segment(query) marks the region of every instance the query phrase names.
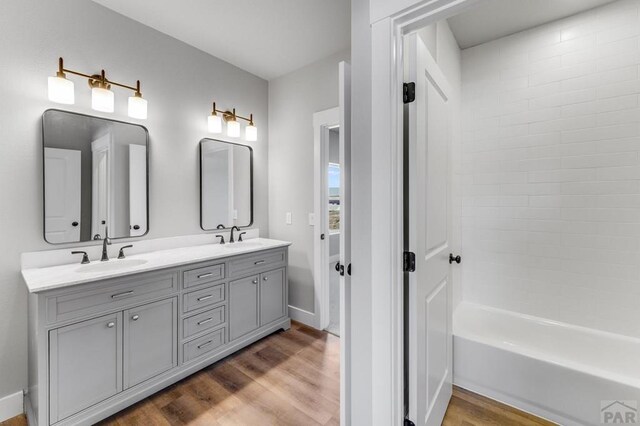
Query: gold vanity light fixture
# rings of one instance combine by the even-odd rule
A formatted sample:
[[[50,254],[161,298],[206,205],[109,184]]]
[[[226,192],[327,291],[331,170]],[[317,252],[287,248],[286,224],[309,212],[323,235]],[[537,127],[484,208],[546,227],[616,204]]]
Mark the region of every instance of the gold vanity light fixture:
[[[111,86],[116,86],[127,89],[132,90],[135,94],[128,99],[128,115],[133,118],[140,119],[147,119],[147,102],[142,96],[140,86],[140,81],[138,80],[135,87],[108,80],[103,69],[100,74],[91,75],[64,68],[63,57],[59,59],[59,68],[56,75],[48,78],[48,97],[51,101],[64,104],[74,104],[75,100],[74,87],[74,83],[66,78],[66,73],[82,77],[87,79],[92,91],[92,100],[91,104],[93,109],[98,111],[111,113],[114,112],[114,94],[111,90]]]
[[[253,114],[250,114],[249,118],[238,115],[235,109],[223,111],[216,108],[216,104],[214,101],[211,114],[208,117],[208,128],[209,132],[217,134],[222,133],[222,125],[223,119],[226,123],[227,129],[227,136],[235,138],[240,137],[241,132],[239,119],[249,122],[248,123],[245,129],[245,139],[250,142],[257,141],[257,128],[254,123],[253,118]]]

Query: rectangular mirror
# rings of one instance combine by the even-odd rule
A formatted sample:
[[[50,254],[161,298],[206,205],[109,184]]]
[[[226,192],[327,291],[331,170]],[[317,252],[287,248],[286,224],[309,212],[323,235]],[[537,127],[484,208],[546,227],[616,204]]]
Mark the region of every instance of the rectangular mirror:
[[[111,238],[123,238],[144,236],[148,231],[148,132],[143,126],[58,110],[46,110],[43,116],[44,215],[44,236],[46,241],[53,244],[81,242],[104,238],[107,234]]]
[[[253,149],[247,146],[211,139],[203,139],[200,143],[201,199],[201,229],[206,230],[213,230],[235,226],[242,227],[250,226],[253,222],[253,187],[252,183]]]

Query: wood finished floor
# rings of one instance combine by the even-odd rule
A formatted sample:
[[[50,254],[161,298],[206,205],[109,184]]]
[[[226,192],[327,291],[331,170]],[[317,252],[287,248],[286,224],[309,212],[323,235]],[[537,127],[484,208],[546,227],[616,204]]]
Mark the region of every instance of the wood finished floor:
[[[131,425],[294,425],[298,426],[339,425],[339,338],[294,322],[290,330],[274,334],[103,421],[100,425],[118,426]],[[504,425],[551,425],[551,423],[459,388],[455,388],[443,425],[448,426]],[[0,422],[0,426],[25,426],[27,422],[23,415],[5,422]]]

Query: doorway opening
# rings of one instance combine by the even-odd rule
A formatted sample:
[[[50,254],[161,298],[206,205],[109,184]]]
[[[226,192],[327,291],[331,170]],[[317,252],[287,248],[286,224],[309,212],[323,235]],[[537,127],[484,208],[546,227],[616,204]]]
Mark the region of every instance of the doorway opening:
[[[339,154],[339,139],[340,127],[329,128],[328,135],[328,155],[324,156],[327,161],[323,168],[326,175],[326,184],[323,192],[324,204],[327,211],[327,236],[325,242],[328,246],[328,282],[324,284],[328,289],[328,298],[323,301],[329,306],[328,317],[328,324],[324,329],[333,335],[340,336],[340,236],[340,188],[341,170]]]
[[[319,310],[318,327],[340,337],[340,227],[340,189],[341,185],[340,144],[340,130],[339,108],[337,107],[314,114],[314,124],[316,128],[316,154],[315,158],[316,204],[315,208],[317,237],[315,246],[316,258],[315,270],[317,283],[316,287],[319,291],[317,302]]]
[[[420,28],[416,24],[400,32],[398,74],[416,95],[392,100],[399,109],[399,142],[401,162],[391,167],[403,177],[400,190],[404,204],[402,249],[415,259],[404,276],[404,356],[405,414],[415,424],[440,425],[456,385],[561,424],[579,420],[580,424],[597,423],[597,414],[572,409],[571,402],[587,398],[573,396],[547,403],[544,391],[531,389],[518,373],[505,385],[498,379],[505,368],[532,375],[547,388],[556,388],[557,374],[520,363],[523,355],[539,362],[562,358],[564,363],[574,362],[578,356],[560,345],[544,346],[550,337],[571,331],[573,341],[583,334],[609,332],[608,338],[638,338],[639,332],[621,325],[635,322],[636,311],[622,312],[604,301],[612,285],[608,249],[602,241],[635,235],[624,215],[637,193],[637,175],[622,173],[637,166],[638,111],[637,2],[616,1],[571,11],[535,6],[548,17],[534,25],[527,1],[493,2],[513,8],[506,12],[483,3]],[[619,368],[620,361],[613,356],[610,362],[590,361],[599,369]],[[584,306],[600,306],[611,311],[607,322],[598,322],[599,313]],[[512,336],[518,336],[518,347],[531,348],[528,354],[512,350]],[[505,15],[522,24],[505,32]],[[527,329],[537,323],[553,323],[556,328]],[[504,330],[495,324],[509,324]],[[475,364],[481,353],[483,362]]]
[[[340,384],[341,404],[340,408],[341,424],[347,424],[350,413],[350,398],[351,386],[349,378],[351,352],[350,347],[351,274],[350,191],[350,166],[351,162],[350,127],[351,108],[350,65],[341,61],[338,68],[339,82],[339,102],[337,107],[318,112],[313,115],[314,137],[314,213],[310,221],[314,226],[314,276],[315,310],[314,315],[315,327],[340,337]]]

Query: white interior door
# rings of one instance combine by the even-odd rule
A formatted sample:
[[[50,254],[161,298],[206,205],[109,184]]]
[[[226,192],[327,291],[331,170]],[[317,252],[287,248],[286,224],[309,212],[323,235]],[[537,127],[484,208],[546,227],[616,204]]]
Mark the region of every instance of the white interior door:
[[[129,197],[130,219],[130,236],[141,236],[145,234],[147,230],[147,192],[146,188],[147,182],[147,177],[146,146],[129,144]]]
[[[451,122],[450,89],[442,73],[420,38],[414,34],[406,37],[406,68],[408,81],[415,82],[416,100],[407,107],[408,156],[405,162],[408,168],[405,192],[408,196],[409,219],[406,224],[410,251],[415,253],[416,270],[408,275],[408,295],[407,299],[408,319],[407,341],[408,357],[409,418],[418,425],[441,425],[452,393],[452,287],[449,261],[450,229],[450,162]]]
[[[339,111],[340,165],[341,169],[340,178],[340,264],[344,266],[344,272],[341,276],[340,297],[340,355],[341,417],[340,425],[349,425],[350,401],[350,384],[348,371],[350,371],[350,343],[351,339],[350,332],[350,306],[351,266],[350,199],[351,131],[351,65],[345,62],[339,62]]]
[[[80,241],[81,217],[81,151],[53,148],[45,148],[45,182],[47,182],[45,189],[45,234],[47,242],[54,243],[76,242]]]
[[[111,215],[111,205],[112,199],[110,193],[112,185],[111,176],[112,146],[112,142],[110,133],[98,138],[92,142],[92,229],[91,233],[92,238],[97,235],[105,239],[106,229],[110,225]],[[115,228],[111,227],[112,231]]]

